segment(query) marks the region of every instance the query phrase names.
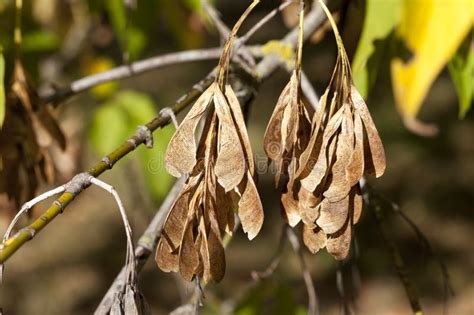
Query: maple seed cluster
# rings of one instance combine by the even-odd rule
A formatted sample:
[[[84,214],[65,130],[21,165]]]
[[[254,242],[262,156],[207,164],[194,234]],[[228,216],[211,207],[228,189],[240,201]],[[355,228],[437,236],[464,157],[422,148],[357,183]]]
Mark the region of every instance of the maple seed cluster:
[[[230,48],[237,31],[244,19],[259,1],[254,1],[234,27],[222,53],[215,82],[208,87],[194,104],[172,138],[167,150],[165,161],[168,172],[174,176],[179,177],[184,175],[188,177],[165,222],[156,255],[157,264],[164,271],[179,271],[183,278],[190,281],[197,276],[207,282],[212,279],[218,282],[223,278],[225,271],[225,257],[223,239],[225,234],[232,234],[234,227],[234,209],[236,209],[243,229],[247,234],[249,239],[253,239],[258,233],[263,223],[263,210],[254,179],[255,173],[253,156],[240,104],[231,86],[225,84],[230,56]],[[198,145],[195,139],[196,130],[200,121],[205,121]]]
[[[343,44],[332,17],[322,1],[320,2],[332,25],[338,46],[338,57],[331,81],[320,101],[318,107],[313,115],[302,95],[298,74],[299,60],[294,73],[279,99],[267,128],[264,141],[265,152],[277,167],[276,179],[278,184],[283,173],[286,177],[286,186],[281,198],[284,214],[291,227],[303,221],[303,240],[308,249],[314,253],[325,247],[337,259],[344,259],[348,254],[350,246],[353,225],[358,222],[362,209],[362,198],[359,182],[364,174],[381,176],[385,169],[385,156],[383,146],[365,102],[353,84],[351,75],[350,66]],[[331,95],[330,105],[328,100]]]
[[[283,212],[290,226],[303,222],[303,240],[308,249],[314,253],[325,247],[337,259],[343,259],[349,254],[353,225],[359,221],[362,209],[362,196],[359,182],[365,174],[380,177],[385,169],[385,156],[383,146],[365,102],[353,84],[349,61],[334,21],[325,4],[320,2],[329,19],[335,35],[338,47],[338,57],[331,80],[317,107],[311,107],[303,96],[301,86],[301,65],[302,55],[304,2],[300,0],[299,36],[295,68],[289,82],[281,93],[265,132],[264,147],[266,154],[276,165],[276,185],[284,187],[281,198]],[[166,169],[175,177],[188,176],[184,185],[166,220],[156,253],[156,260],[161,270],[180,272],[184,279],[191,281],[197,276],[206,282],[210,280],[221,281],[225,272],[224,234],[233,234],[235,209],[250,240],[257,235],[263,223],[263,209],[256,187],[253,155],[239,102],[231,86],[225,83],[230,59],[232,42],[241,23],[258,1],[255,0],[235,25],[222,53],[215,82],[208,87],[194,104],[171,140],[166,153]],[[198,143],[195,138],[196,130],[200,122],[205,122]]]

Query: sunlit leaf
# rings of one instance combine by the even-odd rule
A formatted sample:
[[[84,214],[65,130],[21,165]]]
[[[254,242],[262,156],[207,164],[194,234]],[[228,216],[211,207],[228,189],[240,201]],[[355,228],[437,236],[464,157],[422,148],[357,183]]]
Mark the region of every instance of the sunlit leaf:
[[[5,67],[3,55],[3,49],[0,45],[0,128],[2,127],[5,115],[5,90],[4,81]]]
[[[147,38],[143,31],[135,27],[130,27],[127,31],[127,47],[130,58],[130,60],[136,60],[140,55],[146,46],[147,42]]]
[[[83,71],[85,75],[90,75],[100,73],[108,70],[114,67],[114,62],[110,58],[104,57],[98,57],[91,60],[86,60],[86,62],[82,65]],[[91,93],[96,97],[100,99],[104,99],[113,95],[116,91],[119,85],[118,81],[109,81],[111,82],[104,83],[96,86],[91,89]]]
[[[142,173],[144,177],[146,185],[154,198],[159,199],[163,198],[167,193],[170,187],[173,182],[173,178],[166,172],[164,165],[164,154],[169,141],[174,132],[174,126],[168,126],[160,130],[158,134],[154,135],[154,146],[151,150],[143,146],[138,149]],[[131,132],[135,131],[136,126],[144,124],[157,114],[156,106],[151,98],[145,94],[132,91],[123,91],[116,96],[120,99],[121,105],[125,110],[130,118]]]
[[[127,18],[125,5],[123,0],[106,0],[105,5],[112,25],[115,31],[117,36],[121,36],[123,35],[127,25]]]
[[[363,29],[354,58],[352,68],[355,82],[362,96],[366,98],[371,86],[374,82],[381,62],[388,45],[387,37],[395,27],[399,20],[401,5],[403,0],[388,0],[384,1],[376,0],[367,0]]]
[[[474,46],[473,35],[471,33],[461,47],[448,64],[449,71],[458,94],[459,102],[459,114],[460,118],[463,118],[471,107],[474,95]]]
[[[142,93],[131,91],[118,92],[115,97],[101,106],[94,112],[91,125],[89,131],[89,138],[94,148],[98,155],[104,155],[109,153],[124,142],[130,135],[134,133],[138,125],[143,125],[157,114],[156,108],[151,98]],[[150,149],[143,147],[137,148],[141,171],[145,181],[146,186],[154,198],[160,199],[166,195],[173,181],[172,177],[167,173],[164,167],[164,154],[167,145],[174,131],[173,126],[169,126],[162,129],[159,134],[155,136],[154,147]]]
[[[109,102],[102,105],[94,112],[89,130],[89,139],[96,153],[101,156],[109,153],[121,144],[127,137],[130,133],[130,128],[126,114],[117,104],[114,99],[114,101]]]
[[[404,42],[413,55],[409,60],[405,62],[399,58],[394,59],[391,64],[393,88],[396,101],[399,110],[406,121],[413,121],[416,116],[427,93],[434,80],[458,48],[472,26],[474,12],[471,0],[454,0],[450,1],[440,0],[403,0],[400,23],[397,29],[397,34]]]

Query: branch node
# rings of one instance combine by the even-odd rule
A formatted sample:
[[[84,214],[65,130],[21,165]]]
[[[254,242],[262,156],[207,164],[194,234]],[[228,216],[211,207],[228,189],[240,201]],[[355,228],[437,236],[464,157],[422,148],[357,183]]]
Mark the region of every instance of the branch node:
[[[153,136],[151,131],[148,127],[144,125],[139,125],[141,126],[138,126],[134,136],[139,142],[144,142],[147,148],[152,148],[153,146]]]
[[[26,232],[30,234],[31,239],[33,239],[36,234],[36,231],[34,229],[27,227],[20,229],[17,233],[17,234],[19,233]]]
[[[176,116],[173,110],[169,107],[164,107],[166,108],[161,109],[160,113],[161,115],[168,116],[171,120],[175,128],[178,129],[179,125],[178,121],[177,120]]]
[[[93,177],[87,172],[82,172],[84,173],[80,173],[73,177],[73,179],[64,185],[65,191],[66,192],[71,193],[74,197],[76,196],[86,188],[90,186],[91,184],[91,180]]]
[[[135,139],[133,138],[129,138],[131,139],[127,139],[127,142],[131,144],[135,150],[136,146],[137,148],[137,143]]]
[[[62,214],[64,210],[64,205],[58,200],[56,200],[52,203],[56,205],[57,205],[60,210],[61,215]]]
[[[102,158],[101,161],[102,162],[106,164],[108,168],[108,169],[112,169],[113,165],[111,162],[109,157],[107,156],[106,156]],[[134,146],[135,148],[136,146],[136,142]]]

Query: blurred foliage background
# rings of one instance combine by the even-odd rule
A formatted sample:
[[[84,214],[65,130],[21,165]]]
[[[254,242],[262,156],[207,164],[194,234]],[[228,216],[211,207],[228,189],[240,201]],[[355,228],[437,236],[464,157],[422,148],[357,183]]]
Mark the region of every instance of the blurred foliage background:
[[[385,176],[372,183],[377,190],[399,204],[431,241],[435,251],[447,264],[456,294],[449,304],[451,314],[474,314],[474,249],[472,242],[474,235],[474,117],[472,111],[474,52],[472,40],[473,3],[465,0],[370,0],[362,1],[328,0],[335,11],[353,67],[356,83],[364,94],[386,148],[388,167]],[[24,1],[21,52],[24,65],[42,94],[81,77],[106,70],[123,63],[178,50],[219,46],[219,37],[196,0],[163,1],[138,1],[137,7],[127,10],[122,0],[86,1],[35,0]],[[125,252],[125,238],[121,221],[112,199],[92,187],[77,199],[60,218],[10,259],[0,291],[0,304],[7,314],[91,314],[122,265]],[[69,143],[65,151],[53,150],[59,171],[56,181],[62,183],[120,145],[141,124],[146,122],[184,93],[214,67],[215,60],[171,66],[117,82],[107,83],[75,97],[57,108],[57,117]],[[282,262],[273,277],[260,283],[253,282],[250,271],[264,269],[275,252],[283,223],[271,173],[260,175],[259,187],[266,215],[262,234],[250,244],[239,231],[227,249],[227,272],[223,282],[206,288],[204,314],[224,314],[235,308],[237,314],[305,314],[307,297],[297,258],[287,245]],[[408,314],[410,307],[372,213],[366,210],[355,230],[359,253],[357,258],[340,265],[323,251],[314,256],[305,252],[305,258],[311,269],[323,314],[341,314],[341,303],[336,284],[336,269],[341,268],[347,288],[356,283],[360,289],[354,296],[358,314]],[[123,198],[138,238],[174,181],[163,168],[163,153],[175,128],[169,126],[155,133],[155,147],[151,150],[142,147],[119,163],[104,179],[115,186]],[[395,215],[387,215],[385,230],[397,243],[409,267],[409,276],[417,287],[427,314],[443,314],[443,288],[437,264],[427,254],[411,229]],[[141,286],[155,314],[166,314],[182,303],[193,290],[174,275],[161,273],[151,258],[141,276]],[[257,162],[267,163],[262,148],[264,128],[288,75],[283,69],[263,84],[251,108],[248,127]],[[332,34],[319,32],[304,48],[304,69],[318,93],[323,93],[335,63],[336,49]],[[9,84],[13,67],[14,1],[0,0],[0,110],[4,107],[2,94]],[[251,42],[257,44],[281,38],[292,24],[291,9],[272,20],[255,35]],[[214,2],[227,25],[232,25],[247,5],[246,1],[219,0]],[[243,33],[281,2],[274,0],[263,0],[244,25]],[[3,217],[2,232],[9,221]],[[35,209],[33,216],[38,215],[42,209]],[[42,185],[41,192],[50,186]]]

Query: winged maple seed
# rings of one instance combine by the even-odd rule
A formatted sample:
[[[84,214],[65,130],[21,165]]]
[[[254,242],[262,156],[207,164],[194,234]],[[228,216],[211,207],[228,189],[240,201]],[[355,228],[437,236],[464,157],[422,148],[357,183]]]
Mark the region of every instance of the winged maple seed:
[[[159,267],[164,271],[180,272],[183,278],[190,281],[196,276],[207,282],[212,279],[218,282],[223,278],[225,271],[225,258],[223,238],[226,233],[231,234],[234,228],[234,209],[238,209],[238,214],[244,231],[251,240],[258,234],[263,222],[263,208],[256,188],[253,156],[240,104],[231,86],[224,83],[229,62],[231,45],[237,31],[244,19],[259,1],[254,1],[236,24],[223,50],[215,82],[208,87],[194,104],[170,141],[165,158],[166,168],[172,175],[177,177],[190,174],[165,222],[161,238],[157,247],[156,260]],[[202,119],[205,123],[199,142],[195,140],[196,129]]]
[[[282,107],[297,102],[296,96],[286,101],[281,97],[288,93],[283,91],[268,127],[265,142],[265,149],[268,155],[277,165],[277,180],[280,175],[280,167],[285,167],[288,177],[286,188],[281,200],[289,225],[294,226],[303,221],[303,240],[309,250],[314,253],[324,247],[337,259],[343,259],[347,256],[350,246],[352,227],[359,220],[362,209],[362,200],[359,182],[364,174],[381,176],[385,169],[385,156],[383,146],[365,102],[353,84],[349,62],[343,44],[333,20],[323,2],[320,1],[332,25],[338,45],[338,56],[330,84],[321,98],[318,107],[312,116],[308,135],[303,131],[298,132],[301,136],[294,143],[304,143],[303,151],[292,150],[287,169],[283,162],[287,148],[291,148],[286,142],[296,140],[287,136],[293,128],[291,119],[283,120]],[[301,110],[293,121],[306,120],[306,113]],[[284,150],[275,154],[269,150],[275,143]]]
[[[38,184],[43,179],[51,183],[54,177],[54,165],[48,148],[52,146],[54,140],[63,150],[65,146],[65,138],[49,108],[39,97],[35,88],[24,69],[20,60],[16,58],[14,66],[12,82],[7,96],[5,122],[0,132],[0,209],[3,214],[6,209],[9,214],[26,201],[33,198]]]

